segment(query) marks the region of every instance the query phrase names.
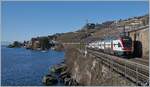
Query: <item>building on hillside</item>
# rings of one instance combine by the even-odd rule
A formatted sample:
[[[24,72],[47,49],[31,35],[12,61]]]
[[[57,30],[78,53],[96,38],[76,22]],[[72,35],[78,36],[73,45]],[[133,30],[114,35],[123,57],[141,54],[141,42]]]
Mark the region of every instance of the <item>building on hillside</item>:
[[[40,46],[40,42],[37,40],[35,41],[34,41],[33,45],[33,49],[41,50]]]
[[[30,48],[33,49],[40,50],[41,48],[40,49],[40,44],[39,37],[35,38],[32,38],[29,44]]]
[[[124,25],[126,29],[130,30],[141,27],[145,26],[149,24],[149,15],[146,15],[144,16],[131,18],[124,20],[120,21],[116,22],[118,21],[115,22],[117,27],[117,29],[123,29]]]

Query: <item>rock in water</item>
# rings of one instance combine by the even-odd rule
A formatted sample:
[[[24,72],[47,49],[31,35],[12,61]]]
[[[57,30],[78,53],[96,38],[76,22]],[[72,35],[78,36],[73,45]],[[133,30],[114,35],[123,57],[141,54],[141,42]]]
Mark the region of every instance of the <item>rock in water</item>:
[[[50,72],[55,73],[60,73],[65,71],[66,69],[66,65],[64,64],[60,64],[62,65],[56,65],[52,67],[51,66]]]
[[[58,79],[57,81],[56,77],[53,76],[49,74],[45,76],[44,76],[42,81],[44,85],[45,84],[47,86],[49,86],[54,85],[58,83]]]

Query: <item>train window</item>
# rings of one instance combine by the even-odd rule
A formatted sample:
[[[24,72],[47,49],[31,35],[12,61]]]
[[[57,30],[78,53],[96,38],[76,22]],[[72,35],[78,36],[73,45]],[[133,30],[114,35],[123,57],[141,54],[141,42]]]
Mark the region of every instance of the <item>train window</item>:
[[[121,47],[121,45],[122,44],[118,43],[118,47]]]
[[[131,38],[127,37],[129,38],[123,38],[123,41],[124,47],[131,47],[132,46],[132,42]]]
[[[114,44],[114,47],[117,48],[118,48],[118,44]]]

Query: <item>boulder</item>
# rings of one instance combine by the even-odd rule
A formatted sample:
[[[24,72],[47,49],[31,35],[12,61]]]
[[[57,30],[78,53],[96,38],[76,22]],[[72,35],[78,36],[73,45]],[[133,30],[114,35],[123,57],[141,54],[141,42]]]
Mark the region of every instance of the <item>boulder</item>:
[[[71,78],[65,78],[64,80],[64,84],[67,85],[69,85]]]
[[[50,71],[50,72],[55,73],[60,73],[65,71],[66,69],[66,65],[64,64],[59,64],[61,65],[56,65],[51,68]]]
[[[58,83],[58,81],[56,77],[49,74],[45,76],[44,76],[42,81],[44,85],[45,84],[47,86],[54,85]]]
[[[78,82],[70,77],[66,77],[64,80],[64,84],[67,86],[78,86],[79,85]]]
[[[62,79],[63,79],[70,76],[70,74],[66,71],[62,72],[61,71],[59,78]]]

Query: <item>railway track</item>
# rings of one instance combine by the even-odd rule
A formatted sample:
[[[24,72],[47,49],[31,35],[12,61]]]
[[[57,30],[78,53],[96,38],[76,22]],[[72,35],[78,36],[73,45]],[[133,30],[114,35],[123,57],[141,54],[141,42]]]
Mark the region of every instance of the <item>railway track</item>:
[[[145,86],[143,85],[149,85],[149,67],[146,65],[133,61],[132,61],[125,59],[110,55],[109,55],[102,53],[92,50],[88,49],[88,52],[97,57],[98,58],[102,59],[104,61],[103,63],[108,66],[110,67],[117,72],[123,75],[134,82],[135,82],[139,85]]]
[[[139,63],[149,66],[149,60],[148,59],[140,58],[133,58],[129,59],[129,60]]]
[[[142,64],[148,66],[149,66],[149,59],[147,58],[130,58],[128,59],[127,57],[128,60],[134,62],[139,63],[137,64]],[[89,49],[91,50],[99,52],[99,50],[95,49]],[[119,58],[126,59],[127,58],[118,57]],[[116,57],[118,56],[111,55],[111,56]],[[108,53],[107,55],[109,55]]]

